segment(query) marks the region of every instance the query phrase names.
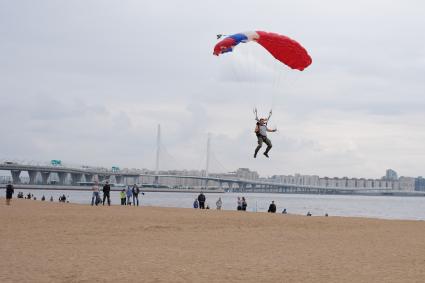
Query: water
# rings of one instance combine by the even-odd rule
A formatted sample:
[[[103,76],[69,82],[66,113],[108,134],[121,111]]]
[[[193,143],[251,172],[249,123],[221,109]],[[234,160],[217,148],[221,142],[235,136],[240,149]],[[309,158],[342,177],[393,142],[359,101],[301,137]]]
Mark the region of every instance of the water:
[[[267,212],[270,202],[274,199],[279,214],[285,207],[288,213],[293,214],[304,215],[309,211],[315,216],[322,216],[327,213],[331,216],[341,216],[414,220],[425,220],[425,197],[405,197],[383,196],[354,196],[332,195],[310,195],[288,194],[274,194],[252,193],[241,194],[235,193],[206,193],[206,202],[213,209],[215,209],[215,203],[220,196],[223,203],[222,209],[227,210],[236,210],[238,196],[243,196],[247,199],[248,205],[247,211]],[[149,192],[139,196],[140,205],[145,206],[174,207],[191,208],[194,200],[198,195],[194,193]],[[52,195],[56,203],[60,195],[64,194],[69,197],[69,202],[84,204],[90,204],[92,193],[89,191],[63,191],[65,192],[42,190],[15,190],[15,194],[19,191],[26,193],[30,192],[40,200],[43,193],[48,201]],[[113,191],[111,195],[112,204],[119,204],[120,200],[117,192]]]

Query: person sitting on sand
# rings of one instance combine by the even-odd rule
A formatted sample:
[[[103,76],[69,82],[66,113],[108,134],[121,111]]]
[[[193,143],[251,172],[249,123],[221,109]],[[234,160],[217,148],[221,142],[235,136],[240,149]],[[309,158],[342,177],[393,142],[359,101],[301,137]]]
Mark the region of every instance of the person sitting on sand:
[[[216,206],[217,210],[221,210],[222,205],[222,201],[220,196],[216,203]]]
[[[237,209],[238,211],[242,210],[242,201],[240,197],[238,197],[237,200]]]
[[[287,211],[285,207],[282,212],[282,214],[287,214]]]
[[[198,209],[199,207],[199,203],[196,197],[193,204],[193,208],[195,209]]]
[[[273,200],[269,206],[268,212],[271,213],[275,213],[276,211],[276,206]]]
[[[306,216],[311,216],[313,215],[309,212],[311,211],[308,211]]]

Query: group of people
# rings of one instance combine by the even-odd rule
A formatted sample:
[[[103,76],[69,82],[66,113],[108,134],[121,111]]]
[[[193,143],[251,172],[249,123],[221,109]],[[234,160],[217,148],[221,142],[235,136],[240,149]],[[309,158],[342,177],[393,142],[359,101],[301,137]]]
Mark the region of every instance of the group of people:
[[[207,203],[206,205],[206,199],[205,195],[201,192],[198,196],[194,201],[193,204],[193,208],[198,209],[210,209],[210,207]],[[219,198],[216,202],[216,208],[217,210],[221,210],[222,205],[222,201],[220,196]]]
[[[92,187],[92,196],[91,205],[99,205],[101,202],[103,206],[105,204],[105,200],[107,200],[107,204],[110,206],[111,203],[110,198],[110,191],[111,189],[108,181],[105,182],[105,184],[102,189],[103,195],[103,201],[100,197],[100,187],[98,181],[95,181],[94,185]]]
[[[127,189],[122,189],[120,192],[121,205],[128,205],[139,206],[139,194],[145,195],[135,183],[133,186],[127,186]],[[108,180],[102,188],[103,196],[103,201],[100,196],[99,182],[95,182],[92,188],[93,193],[92,196],[91,205],[99,205],[101,202],[103,206],[106,200],[108,205],[111,205],[110,194],[111,189]],[[193,208],[198,209],[210,209],[209,205],[206,202],[206,196],[201,192],[194,201]],[[6,205],[10,205],[10,203],[14,193],[14,188],[10,181],[6,187]],[[246,211],[248,205],[245,197],[237,197],[237,211]],[[273,201],[269,204],[268,213],[276,213],[277,209],[275,202]],[[19,198],[32,199],[36,200],[35,196],[30,193],[24,197],[23,192],[19,192],[17,196]],[[216,202],[216,209],[221,211],[223,202],[220,196]],[[59,197],[59,202],[69,202],[68,198],[64,194]],[[286,208],[284,208],[281,214],[287,214]],[[309,216],[313,216],[309,210],[306,215]],[[44,194],[41,199],[42,201],[46,200]],[[53,196],[51,196],[49,201],[53,202]],[[327,218],[328,213],[324,214]]]
[[[206,200],[206,199],[205,195],[201,192],[198,196],[199,197],[195,198],[193,205],[193,208],[198,209],[210,209],[209,205],[205,206]]]
[[[198,209],[210,209],[209,205],[207,204],[206,203],[206,198],[204,194],[200,193],[197,198],[196,197],[193,204],[193,208]],[[237,197],[237,210],[240,211],[246,211],[248,205],[245,197]],[[276,213],[277,209],[276,205],[274,201],[272,201],[269,206],[268,211],[268,213]],[[221,198],[220,196],[216,202],[216,208],[217,210],[221,210],[223,203]],[[282,211],[282,214],[287,214],[287,210],[285,207]],[[307,212],[307,216],[311,216],[311,212]],[[325,216],[328,216],[327,212]]]
[[[247,203],[245,197],[238,197],[237,200],[237,210],[240,211],[246,211],[247,205]]]
[[[11,204],[11,200],[13,197],[14,191],[14,187],[10,181],[9,181],[6,187],[6,205],[10,205]],[[20,199],[26,199],[33,200],[37,200],[37,197],[35,196],[31,193],[29,193],[25,195],[24,194],[23,192],[18,192],[17,194],[17,198]],[[69,202],[69,195],[68,197],[64,194],[60,196],[58,200],[60,202]],[[46,199],[47,198],[43,195],[41,198],[41,201],[45,201]],[[53,202],[53,196],[50,197],[50,202]]]
[[[135,184],[132,187],[130,186],[127,187],[127,189],[122,189],[120,193],[121,205],[128,205],[139,206],[139,196],[140,192],[143,196],[144,194],[144,193],[140,191],[139,187]]]
[[[108,181],[106,181],[102,188],[103,196],[103,200],[100,196],[100,187],[98,182],[96,181],[92,187],[92,192],[93,192],[92,196],[91,205],[95,205],[97,206],[100,204],[105,205],[105,200],[110,207],[111,204],[110,193],[111,189],[110,185]],[[127,189],[121,189],[120,194],[121,205],[129,205],[133,204],[135,206],[139,206],[139,194],[145,195],[140,190],[136,183],[132,186],[127,186]]]

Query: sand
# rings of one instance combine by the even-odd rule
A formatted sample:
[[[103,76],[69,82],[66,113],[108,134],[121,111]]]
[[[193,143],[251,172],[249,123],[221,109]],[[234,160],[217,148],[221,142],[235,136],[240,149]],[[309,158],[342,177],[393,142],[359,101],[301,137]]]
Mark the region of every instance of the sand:
[[[172,208],[110,206],[112,207],[93,207],[86,205],[53,203],[29,200],[13,199],[12,206],[6,206],[4,198],[0,200],[0,282],[318,282],[425,282],[425,221],[403,221],[332,217],[314,217],[231,211],[200,210]]]

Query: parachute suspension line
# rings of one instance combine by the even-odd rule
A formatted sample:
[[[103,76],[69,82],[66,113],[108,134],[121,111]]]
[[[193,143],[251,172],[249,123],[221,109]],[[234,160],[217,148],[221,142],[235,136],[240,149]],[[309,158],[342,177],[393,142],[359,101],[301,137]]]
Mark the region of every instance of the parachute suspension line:
[[[237,73],[237,66],[234,66],[238,64],[234,61],[236,60],[231,60],[230,65],[230,67],[234,77],[234,79],[236,82],[240,82],[240,79]]]

